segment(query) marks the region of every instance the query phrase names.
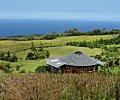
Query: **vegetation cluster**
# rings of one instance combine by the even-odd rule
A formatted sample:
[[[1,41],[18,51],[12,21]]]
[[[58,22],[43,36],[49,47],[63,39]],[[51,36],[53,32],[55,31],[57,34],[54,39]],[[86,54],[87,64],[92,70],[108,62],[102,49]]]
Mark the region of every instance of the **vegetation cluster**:
[[[15,70],[13,70],[11,65],[9,64],[11,63],[8,63],[4,64],[0,64],[0,70],[2,70],[7,74],[9,74],[13,72]]]
[[[0,60],[4,60],[12,62],[17,62],[18,58],[15,53],[9,52],[11,51],[5,52],[6,51],[1,51],[0,54]]]
[[[120,68],[119,64],[120,66],[120,55],[119,57],[120,53],[117,47],[111,47],[103,46],[102,49],[102,51],[100,55],[95,55],[94,58],[95,58],[104,62],[105,62],[105,66],[100,68],[102,69],[100,71],[105,73],[106,74],[108,73],[111,74],[114,72],[112,70],[116,67]]]
[[[106,45],[117,44],[115,45],[120,44],[120,35],[115,38],[103,40],[103,39],[98,40],[94,41],[86,42],[87,41],[79,42],[74,41],[72,42],[67,42],[66,45],[69,46],[75,46],[86,47],[95,48],[99,48],[103,46],[104,45]]]
[[[44,65],[42,66],[38,66],[35,70],[36,73],[48,73],[49,72],[49,68],[46,64],[46,66]]]
[[[74,28],[75,29],[66,30],[60,34],[63,36],[74,36],[87,35],[103,35],[114,34],[118,34],[120,31],[118,30],[113,29],[113,30],[110,31],[105,29],[95,29],[91,31],[87,32],[80,32],[78,29]]]
[[[40,39],[43,40],[51,40],[56,38],[59,37],[59,34],[58,34],[54,32],[53,32],[49,34],[42,35]]]
[[[49,50],[44,50],[42,47],[42,46],[38,48],[37,49],[34,45],[34,43],[32,43],[31,48],[31,52],[28,53],[26,59],[27,60],[34,60],[47,58],[51,55],[50,54]]]
[[[75,28],[67,30],[66,30],[60,33],[53,32],[48,34],[37,34],[29,35],[15,36],[4,37],[0,38],[0,40],[14,40],[21,41],[36,40],[52,40],[58,37],[63,36],[74,36],[89,35],[103,35],[116,34],[120,33],[120,30],[113,29],[113,30],[99,29],[95,29],[91,31],[87,32],[82,32]]]

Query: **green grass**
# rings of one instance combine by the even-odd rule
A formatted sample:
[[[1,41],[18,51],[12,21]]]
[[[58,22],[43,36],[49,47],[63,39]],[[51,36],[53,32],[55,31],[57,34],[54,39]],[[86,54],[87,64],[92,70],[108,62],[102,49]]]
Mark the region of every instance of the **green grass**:
[[[50,40],[41,40],[25,41],[0,41],[0,49],[6,51],[13,51],[20,50],[26,48],[30,48],[31,44],[31,42],[34,42],[36,46],[40,45],[41,42],[43,45],[47,45],[49,46],[53,45],[56,46],[63,45],[68,42],[71,41],[93,41],[98,40],[102,38],[103,39],[108,39],[112,38],[117,35],[97,35],[95,36],[77,36],[61,37],[56,38],[58,39]],[[49,57],[65,56],[75,52],[76,51],[80,51],[84,53],[90,55],[94,55],[102,53],[100,49],[93,48],[95,49],[93,49],[82,47],[65,46],[60,46],[62,47],[54,47],[44,48],[47,49],[50,51],[50,55],[52,55]],[[25,59],[27,55],[27,53],[31,50],[25,50],[27,51],[22,51],[17,53],[17,55],[19,58],[18,62],[13,63],[5,61],[0,61],[0,63],[11,63],[11,64],[15,70],[15,66],[18,65],[24,65],[21,68],[21,70],[24,69],[28,72],[30,71],[34,72],[36,68],[37,67],[41,65],[46,65],[46,59],[42,60],[25,60]]]
[[[3,50],[9,51],[7,50],[12,51],[13,51],[26,48],[29,48],[31,44],[31,42],[34,42],[36,46],[39,46],[41,42],[44,46],[54,46],[65,45],[65,43],[72,41],[85,41],[83,40],[88,41],[93,41],[98,40],[102,38],[103,39],[110,39],[114,37],[115,36],[117,35],[97,35],[95,36],[71,36],[67,37],[69,36],[65,37],[58,37],[57,39],[51,40],[39,40],[25,41],[9,41],[11,40],[4,41],[0,41],[0,49]]]
[[[76,51],[80,51],[86,54],[91,55],[100,54],[101,50],[99,49],[95,49],[97,48],[93,49],[82,47],[77,47],[67,46],[64,46],[60,47],[53,47],[45,48],[49,50],[51,55],[50,56],[50,57],[65,56],[69,55],[70,54],[75,52]],[[31,50],[25,50],[27,51],[22,51],[17,53],[17,56],[21,59],[17,60],[19,61],[14,63],[10,62],[11,64],[14,68],[15,70],[15,66],[18,65],[24,65],[20,68],[22,69],[25,69],[27,72],[32,71],[30,72],[34,72],[36,68],[37,67],[41,65],[46,65],[46,59],[42,60],[25,60],[27,53]],[[10,63],[6,61],[0,61],[1,64],[2,62],[5,63]]]

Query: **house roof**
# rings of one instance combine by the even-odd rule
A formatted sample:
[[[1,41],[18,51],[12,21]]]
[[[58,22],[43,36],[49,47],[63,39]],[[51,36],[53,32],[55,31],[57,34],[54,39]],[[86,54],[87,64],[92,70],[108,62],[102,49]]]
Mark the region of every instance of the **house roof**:
[[[55,67],[58,68],[66,63],[63,63],[65,62],[60,61],[60,57],[55,57],[57,58],[50,58],[46,60],[46,62],[47,64]]]
[[[46,60],[48,61],[46,61],[48,65],[55,66],[53,67],[59,68],[61,66],[65,65],[76,66],[80,66],[78,67],[82,66],[80,67],[84,66],[88,66],[99,65],[105,66],[105,63],[98,60],[94,58],[82,53],[82,52],[77,51],[77,52],[74,53],[64,57],[50,58]]]

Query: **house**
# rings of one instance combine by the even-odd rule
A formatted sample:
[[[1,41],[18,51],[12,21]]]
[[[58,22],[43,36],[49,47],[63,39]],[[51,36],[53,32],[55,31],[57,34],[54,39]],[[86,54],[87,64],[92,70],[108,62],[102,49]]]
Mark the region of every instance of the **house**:
[[[96,71],[98,70],[98,66],[105,66],[105,63],[96,59],[85,54],[79,51],[76,52],[67,56],[63,57],[50,58],[46,60],[46,62],[49,67],[51,72],[55,73],[59,72],[60,73],[76,73],[87,72],[91,72]]]

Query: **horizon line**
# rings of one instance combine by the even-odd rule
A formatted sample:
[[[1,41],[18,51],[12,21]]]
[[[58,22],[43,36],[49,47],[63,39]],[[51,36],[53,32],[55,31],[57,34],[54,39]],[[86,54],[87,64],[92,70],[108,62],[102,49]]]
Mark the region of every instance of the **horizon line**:
[[[70,18],[72,19],[68,18],[69,19],[65,18],[66,19],[60,18],[0,18],[0,20],[70,20],[83,21],[120,21],[120,20],[115,20],[111,19],[113,20],[109,19],[110,20],[106,19],[108,20],[104,19],[74,19]]]

